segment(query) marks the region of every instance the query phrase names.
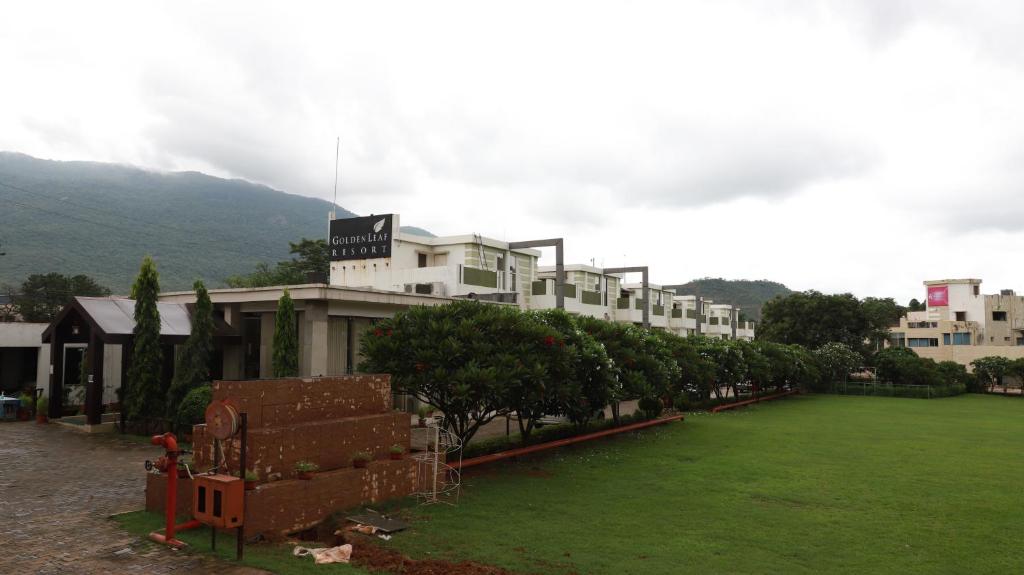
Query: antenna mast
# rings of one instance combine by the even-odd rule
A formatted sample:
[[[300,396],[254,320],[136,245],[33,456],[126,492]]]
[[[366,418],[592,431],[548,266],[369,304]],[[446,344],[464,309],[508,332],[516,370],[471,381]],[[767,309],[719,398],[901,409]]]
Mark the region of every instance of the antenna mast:
[[[334,190],[334,194],[332,210],[332,219],[336,219],[337,197],[338,168],[339,161],[340,145],[340,135],[336,141],[336,162],[335,169]]]

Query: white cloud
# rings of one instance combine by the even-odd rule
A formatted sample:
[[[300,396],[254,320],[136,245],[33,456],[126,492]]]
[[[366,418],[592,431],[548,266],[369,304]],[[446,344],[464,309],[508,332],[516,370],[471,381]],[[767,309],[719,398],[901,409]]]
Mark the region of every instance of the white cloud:
[[[1016,224],[1024,214],[1020,164],[1024,118],[1016,112],[1024,93],[1020,3],[833,1],[822,2],[520,3],[498,6],[474,2],[301,5],[266,3],[19,3],[0,22],[0,66],[7,80],[0,96],[0,148],[55,158],[125,162],[161,169],[193,169],[256,181],[287,191],[331,199],[335,137],[341,136],[341,205],[358,212],[399,212],[404,222],[440,233],[478,232],[508,239],[565,236],[570,257],[580,261],[648,263],[657,281],[673,283],[707,275],[775,279],[800,289],[851,290],[860,295],[919,296],[921,279],[972,274],[1010,288],[1020,279],[1005,271],[1024,235]]]

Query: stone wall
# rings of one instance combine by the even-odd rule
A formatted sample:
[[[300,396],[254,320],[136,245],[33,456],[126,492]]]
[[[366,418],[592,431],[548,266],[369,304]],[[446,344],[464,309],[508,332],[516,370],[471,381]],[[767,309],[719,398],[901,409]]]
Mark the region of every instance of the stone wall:
[[[416,463],[410,459],[392,461],[388,459],[390,446],[400,444],[408,454],[410,443],[410,418],[408,414],[392,411],[389,375],[348,375],[334,377],[214,382],[212,398],[230,402],[248,415],[247,467],[256,471],[261,479],[257,489],[246,493],[246,533],[280,535],[313,526],[332,512],[382,500],[407,496],[416,489]],[[213,439],[203,424],[193,428],[193,468],[201,471],[209,469],[213,462]],[[221,442],[222,463],[219,471],[237,475],[240,437]],[[162,511],[166,478],[151,475],[147,483],[147,510]],[[320,470],[312,480],[298,480],[294,467],[299,460],[319,464]],[[351,457],[357,451],[368,451],[375,458],[366,469],[352,468]],[[191,488],[184,489],[183,506],[191,507]],[[182,485],[190,485],[191,481],[184,478]]]

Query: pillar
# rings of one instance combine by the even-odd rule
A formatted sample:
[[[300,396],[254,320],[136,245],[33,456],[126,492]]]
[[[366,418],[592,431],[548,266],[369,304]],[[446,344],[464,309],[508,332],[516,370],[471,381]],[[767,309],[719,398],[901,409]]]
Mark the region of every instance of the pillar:
[[[300,359],[300,374],[304,376],[319,376],[328,374],[328,305],[326,301],[306,300],[302,317],[302,321]]]
[[[97,425],[102,423],[104,345],[95,332],[95,329],[90,329],[90,337],[87,350],[90,375],[86,387],[86,407],[87,425]]]

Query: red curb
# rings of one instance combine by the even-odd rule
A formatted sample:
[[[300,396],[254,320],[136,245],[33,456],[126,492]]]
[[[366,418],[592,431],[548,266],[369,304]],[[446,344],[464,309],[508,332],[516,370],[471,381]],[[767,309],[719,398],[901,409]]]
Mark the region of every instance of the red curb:
[[[464,460],[460,464],[453,462],[452,467],[459,469],[475,466],[500,460],[590,440],[667,423],[674,421],[682,420],[684,416],[680,414],[673,416],[636,423],[573,437],[535,445],[505,451]]]
[[[720,405],[712,408],[711,412],[716,413],[723,411],[745,406],[756,403],[780,398],[799,393],[799,390],[791,390],[774,395],[762,397],[735,403]]]

